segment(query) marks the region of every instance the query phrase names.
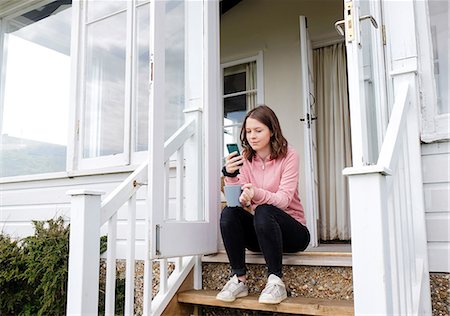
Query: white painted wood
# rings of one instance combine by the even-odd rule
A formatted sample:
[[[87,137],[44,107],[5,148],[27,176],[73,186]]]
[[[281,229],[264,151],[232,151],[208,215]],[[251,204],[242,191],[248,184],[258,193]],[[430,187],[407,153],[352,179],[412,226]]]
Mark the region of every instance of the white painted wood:
[[[123,182],[109,195],[105,199],[102,203],[101,218],[101,224],[105,223],[120,206],[138,190],[141,185],[146,184],[147,180],[148,165],[146,161],[137,169]]]
[[[442,154],[440,155],[427,155],[422,157],[423,179],[424,183],[439,183],[444,184],[450,182],[450,154]]]
[[[177,273],[176,271],[172,272],[171,276],[169,277],[168,284],[168,290],[165,295],[160,292],[154,298],[151,311],[149,311],[149,315],[161,315],[164,310],[176,293],[179,288],[194,266],[196,260],[192,257],[183,257],[183,266],[181,272]]]
[[[177,130],[164,144],[164,161],[168,161],[171,156],[181,147],[182,147],[187,140],[195,133],[195,120],[186,120],[182,127]]]
[[[311,64],[309,58],[311,54],[311,45],[308,33],[306,16],[299,16],[300,40],[300,55],[302,96],[304,141],[305,146],[304,167],[306,178],[306,209],[307,226],[311,236],[310,246],[317,247],[319,238],[318,233],[318,217],[319,212],[318,207],[318,194],[315,180],[317,176],[316,148],[315,144],[317,140],[315,139],[316,135],[311,129],[315,129],[315,124],[311,117],[315,115],[311,109],[310,94],[314,95],[313,87],[311,85],[312,81],[310,75],[312,73]]]
[[[184,219],[183,209],[184,193],[184,175],[183,171],[184,167],[184,154],[183,147],[181,147],[177,152],[176,182],[176,215],[175,217],[177,221]]]
[[[433,242],[428,244],[428,252],[430,260],[430,271],[439,272],[450,273],[450,264],[448,259],[450,256],[450,248],[448,242]]]
[[[166,294],[168,290],[168,263],[167,259],[160,259],[162,260],[158,260],[159,266],[160,275],[159,288],[159,292],[163,294]]]
[[[392,113],[390,119],[390,123],[387,129],[386,133],[386,137],[381,149],[377,164],[383,166],[388,169],[392,169],[393,161],[391,160],[397,157],[394,153],[399,147],[399,143],[400,139],[395,135],[398,135],[400,130],[404,129],[406,118],[405,111],[408,110],[406,100],[408,96],[408,91],[409,87],[407,82],[404,85],[400,87],[400,90],[396,97],[396,99]]]
[[[67,315],[87,315],[96,314],[98,309],[99,267],[99,250],[100,204],[101,192],[85,191],[80,190],[71,192],[72,200],[70,239],[68,276]]]
[[[125,297],[125,307],[124,311],[125,315],[134,315],[134,299],[135,277],[135,247],[134,245],[135,241],[136,219],[136,197],[134,194],[128,201],[128,228],[127,245],[126,270]]]
[[[384,211],[387,207],[387,193],[385,189],[385,178],[379,174],[370,175],[356,175],[349,177],[351,219],[353,268],[353,283],[355,307],[355,315],[367,315],[371,314],[384,315],[391,315],[393,311],[391,276],[390,269],[390,253],[387,247],[389,239],[387,215]],[[361,194],[365,190],[370,190],[371,194]]]
[[[164,174],[164,136],[161,132],[164,128],[163,120],[164,116],[164,109],[165,53],[164,34],[165,3],[162,1],[150,1],[150,70],[149,93],[149,134],[148,138],[149,142],[148,150],[150,154],[148,162],[148,195],[147,199],[148,203],[148,208],[146,216],[145,256],[144,271],[144,290],[143,315],[148,316],[152,314],[152,288],[153,290],[152,272],[153,268],[151,258],[155,257],[156,251],[156,233],[152,211],[164,208],[164,197],[158,196],[157,190],[161,185]]]
[[[117,214],[115,214],[108,220],[107,249],[106,276],[105,297],[105,315],[115,315],[115,303],[116,275],[116,247],[117,225]]]
[[[424,191],[425,209],[426,213],[450,213],[450,183],[438,183],[436,184],[424,184]]]
[[[354,40],[350,41],[346,38],[347,64],[349,96],[349,101],[351,121],[352,157],[354,167],[363,166],[369,164],[369,149],[368,132],[365,127],[367,120],[365,104],[364,79],[362,69],[362,47],[359,45],[360,41],[359,4],[359,0],[344,0],[344,17],[346,31],[351,24],[353,28]],[[347,9],[346,5],[353,3],[351,10]],[[349,14],[351,12],[351,19]]]
[[[449,242],[450,238],[450,212],[444,213],[430,213],[426,214],[426,224],[427,238],[428,242]]]

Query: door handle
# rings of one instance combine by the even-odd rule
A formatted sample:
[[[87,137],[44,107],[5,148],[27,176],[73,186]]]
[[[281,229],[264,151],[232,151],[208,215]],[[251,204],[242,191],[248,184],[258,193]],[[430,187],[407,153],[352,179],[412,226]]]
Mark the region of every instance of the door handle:
[[[334,23],[335,27],[335,28],[338,34],[342,36],[346,35],[345,34],[344,30],[341,26],[345,24],[345,20],[341,20]]]
[[[339,35],[343,36],[345,35],[344,28],[341,26],[345,25],[345,20],[341,20],[336,22],[335,23],[335,28],[337,32]],[[373,16],[369,15],[365,15],[363,16],[362,16],[358,19],[361,21],[368,19],[369,19],[373,26],[378,29],[378,24]]]
[[[373,16],[369,15],[366,15],[362,16],[358,19],[361,21],[368,19],[369,19],[373,26],[378,29],[378,24],[374,18]]]

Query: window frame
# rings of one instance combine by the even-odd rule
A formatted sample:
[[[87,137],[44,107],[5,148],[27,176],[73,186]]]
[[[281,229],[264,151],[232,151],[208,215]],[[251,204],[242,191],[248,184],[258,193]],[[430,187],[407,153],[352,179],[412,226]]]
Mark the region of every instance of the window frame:
[[[421,140],[426,143],[437,141],[450,139],[450,113],[440,114],[438,113],[437,97],[436,82],[434,74],[433,57],[433,48],[432,37],[430,27],[430,18],[428,6],[428,1],[419,1],[415,3],[417,9],[416,12],[417,33],[420,70],[419,75],[419,87],[421,94]]]
[[[222,151],[224,146],[224,139],[223,135],[225,127],[223,123],[224,119],[224,101],[225,97],[224,92],[224,69],[235,66],[252,62],[256,62],[256,88],[257,104],[264,104],[264,79],[263,56],[263,51],[260,51],[255,55],[222,63],[221,64],[220,74],[221,86],[221,91],[220,89],[221,97],[221,112],[222,118],[221,122],[222,130],[221,145]],[[226,127],[231,127],[240,126],[240,123],[227,125]],[[247,113],[249,109],[247,107],[246,111]]]

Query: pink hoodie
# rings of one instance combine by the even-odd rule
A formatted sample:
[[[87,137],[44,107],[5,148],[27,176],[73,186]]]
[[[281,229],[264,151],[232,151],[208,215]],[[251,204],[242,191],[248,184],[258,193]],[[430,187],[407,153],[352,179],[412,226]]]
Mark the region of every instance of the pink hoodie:
[[[304,225],[306,225],[306,221],[304,215],[304,210],[299,197],[298,190],[299,166],[299,158],[297,152],[289,145],[286,157],[281,159],[271,160],[269,156],[263,162],[256,154],[251,162],[245,159],[243,165],[240,169],[240,174],[236,177],[225,177],[225,184],[240,184],[253,183],[255,193],[251,203],[251,207],[253,211],[258,205],[269,204],[277,207],[285,212]]]

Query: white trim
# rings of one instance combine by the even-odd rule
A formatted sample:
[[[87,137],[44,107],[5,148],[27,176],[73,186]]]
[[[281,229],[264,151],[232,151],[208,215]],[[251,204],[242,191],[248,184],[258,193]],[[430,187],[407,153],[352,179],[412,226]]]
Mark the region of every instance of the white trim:
[[[450,139],[450,114],[438,114],[435,76],[434,78],[433,55],[432,51],[433,47],[431,39],[430,22],[428,6],[428,1],[414,1],[415,9],[416,30],[419,56],[418,60],[419,76],[419,86],[422,96],[420,99],[421,113],[421,140],[427,143],[442,140],[446,140]]]
[[[257,57],[256,63],[257,73],[257,91],[258,89],[257,98],[257,104],[263,104],[265,103],[264,90],[264,66],[263,51],[259,51]]]
[[[256,62],[256,74],[257,88],[256,86],[257,94],[257,104],[264,104],[265,100],[264,93],[264,65],[263,50],[258,51],[257,55],[242,58],[222,63],[221,63],[220,67],[221,71],[221,96],[226,97],[230,95],[224,95],[223,90],[223,76],[224,78],[223,69],[243,64],[252,62]],[[248,92],[254,90],[249,90]],[[222,104],[223,107],[223,101]],[[223,108],[222,111],[223,114]]]
[[[71,66],[69,94],[70,98],[69,103],[68,131],[67,140],[66,165],[66,169],[69,173],[77,169],[77,150],[78,136],[77,131],[78,125],[77,116],[77,106],[80,102],[78,92],[79,75],[78,66],[81,65],[80,46],[79,47],[81,33],[80,30],[82,16],[81,11],[82,1],[73,1],[72,6],[71,44],[71,49],[70,53],[71,57]]]

